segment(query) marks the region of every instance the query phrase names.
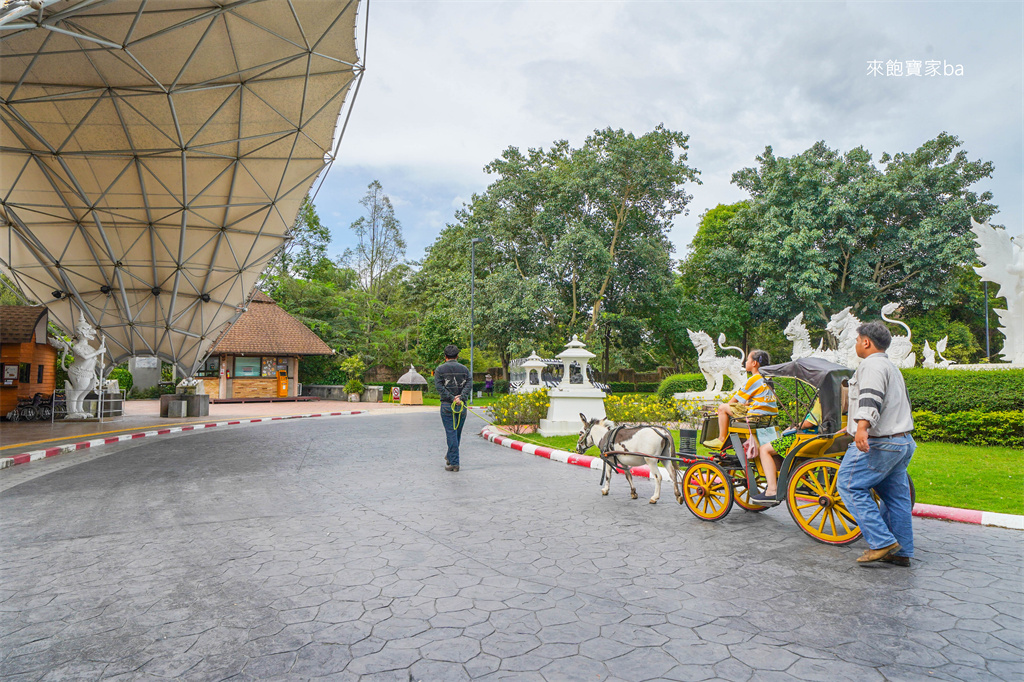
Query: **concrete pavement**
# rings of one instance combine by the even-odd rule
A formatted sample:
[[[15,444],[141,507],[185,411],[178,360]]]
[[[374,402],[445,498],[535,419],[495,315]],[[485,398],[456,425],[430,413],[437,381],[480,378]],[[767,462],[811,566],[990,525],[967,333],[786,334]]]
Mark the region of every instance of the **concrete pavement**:
[[[918,560],[911,569],[854,566],[863,544],[839,549],[814,543],[800,532],[782,509],[752,515],[737,510],[718,524],[701,523],[669,499],[651,507],[640,480],[641,500],[630,500],[623,484],[602,498],[596,471],[568,467],[491,445],[465,431],[461,472],[443,472],[444,437],[435,414],[389,414],[232,427],[111,446],[67,465],[55,458],[0,471],[0,482],[21,477],[0,496],[0,672],[3,679],[225,679],[456,680],[461,679],[588,680],[1017,680],[1024,674],[1024,593],[1019,532],[916,519]]]
[[[0,421],[0,456],[8,456],[16,452],[58,445],[104,435],[114,435],[127,432],[166,428],[171,426],[237,419],[301,415],[316,412],[329,412],[353,410],[392,411],[402,413],[421,411],[430,408],[397,405],[392,403],[355,403],[332,401],[273,402],[265,403],[223,403],[210,405],[210,416],[179,419],[160,418],[159,400],[126,400],[124,417],[100,422],[76,422],[54,421],[10,422]]]

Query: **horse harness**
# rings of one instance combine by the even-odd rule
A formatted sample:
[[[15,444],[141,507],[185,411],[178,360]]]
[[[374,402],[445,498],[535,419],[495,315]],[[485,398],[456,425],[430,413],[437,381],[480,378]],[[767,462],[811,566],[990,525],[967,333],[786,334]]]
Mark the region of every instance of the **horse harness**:
[[[642,430],[647,429],[653,429],[662,439],[663,443],[672,444],[672,436],[665,427],[648,425],[642,426],[634,426],[616,425],[604,435],[597,445],[600,458],[618,473],[624,473],[630,468],[619,461],[619,457],[628,455],[652,458],[660,460],[664,457],[626,451],[614,451],[620,435],[626,440],[632,437]],[[602,475],[600,483],[603,487],[608,470],[602,466]]]

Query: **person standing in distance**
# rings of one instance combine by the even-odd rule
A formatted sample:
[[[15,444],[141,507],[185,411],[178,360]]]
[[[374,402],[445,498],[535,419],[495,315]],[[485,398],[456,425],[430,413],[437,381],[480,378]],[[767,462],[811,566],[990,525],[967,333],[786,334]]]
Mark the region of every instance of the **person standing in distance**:
[[[441,420],[446,432],[447,450],[445,471],[459,472],[460,457],[459,446],[465,421],[467,405],[472,389],[472,380],[468,369],[458,361],[459,348],[450,343],[444,350],[445,362],[436,368],[434,374],[435,387],[440,397],[440,410]]]
[[[910,401],[903,377],[885,353],[891,342],[891,333],[880,321],[863,324],[857,330],[856,353],[862,360],[849,384],[849,418],[847,432],[855,438],[843,458],[837,477],[837,486],[843,502],[855,518],[869,547],[857,561],[860,565],[878,561],[907,567],[913,554],[912,505],[907,468],[917,445],[910,433],[914,427]],[[872,497],[872,488],[885,506],[881,509]]]

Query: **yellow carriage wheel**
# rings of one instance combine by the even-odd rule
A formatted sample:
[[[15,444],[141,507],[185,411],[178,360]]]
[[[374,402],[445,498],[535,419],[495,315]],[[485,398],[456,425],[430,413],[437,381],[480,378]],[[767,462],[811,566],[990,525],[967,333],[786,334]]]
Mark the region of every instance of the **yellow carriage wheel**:
[[[721,467],[709,461],[700,461],[689,466],[683,476],[683,488],[682,493],[685,505],[697,518],[706,521],[716,521],[726,516],[731,509],[734,497],[729,477]]]
[[[748,511],[755,512],[760,512],[770,508],[750,501],[747,481],[745,472],[742,470],[729,470],[735,502],[742,508]],[[756,471],[755,478],[759,492],[763,492],[766,487],[766,479],[762,473]]]
[[[827,544],[838,545],[850,544],[862,536],[856,521],[841,499],[837,486],[837,478],[840,462],[830,458],[818,458],[804,462],[793,471],[787,486],[787,505],[794,520],[804,532],[814,539]]]

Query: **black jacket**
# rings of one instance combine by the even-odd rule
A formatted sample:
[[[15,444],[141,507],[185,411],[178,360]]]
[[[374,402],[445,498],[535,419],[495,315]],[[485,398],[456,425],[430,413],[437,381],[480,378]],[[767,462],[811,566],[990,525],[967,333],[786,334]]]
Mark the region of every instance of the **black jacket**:
[[[442,403],[453,403],[455,396],[461,396],[463,402],[468,402],[472,391],[472,383],[469,371],[466,367],[455,360],[450,360],[437,367],[434,373],[435,386]]]

